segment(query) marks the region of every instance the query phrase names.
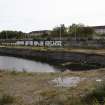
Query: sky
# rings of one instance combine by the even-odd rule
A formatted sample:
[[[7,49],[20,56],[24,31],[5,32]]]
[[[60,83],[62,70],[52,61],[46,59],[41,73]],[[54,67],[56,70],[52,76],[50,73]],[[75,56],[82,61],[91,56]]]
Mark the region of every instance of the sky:
[[[0,0],[0,31],[5,30],[15,30],[19,31],[28,32],[38,30],[46,30],[51,29],[61,24],[65,24],[65,26],[68,26],[72,24],[73,23],[82,23],[89,26],[101,25],[105,25],[105,0]]]

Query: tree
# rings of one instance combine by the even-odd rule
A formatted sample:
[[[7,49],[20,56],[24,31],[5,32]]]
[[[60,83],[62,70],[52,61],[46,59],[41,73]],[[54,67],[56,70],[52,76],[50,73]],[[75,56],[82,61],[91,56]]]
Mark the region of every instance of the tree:
[[[16,39],[19,39],[24,38],[25,33],[24,33],[20,31],[3,31],[1,32],[0,33],[0,39],[14,39],[12,38]]]
[[[67,34],[67,29],[64,24],[61,24],[61,26],[53,28],[52,32],[51,33],[52,36],[56,36],[59,37],[61,33],[61,36],[66,36]]]
[[[83,33],[84,37],[85,37],[89,39],[93,38],[94,30],[93,28],[89,27],[83,27]]]
[[[76,38],[74,39],[82,39],[80,38],[84,39],[90,38],[94,37],[92,36],[94,32],[94,30],[90,27],[86,27],[82,24],[73,24],[69,27],[68,32],[69,36],[74,37]]]

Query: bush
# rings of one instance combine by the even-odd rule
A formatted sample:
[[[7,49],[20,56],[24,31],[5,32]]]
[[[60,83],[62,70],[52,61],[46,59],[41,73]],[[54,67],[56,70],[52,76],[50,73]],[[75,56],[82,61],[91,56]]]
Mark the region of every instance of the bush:
[[[96,86],[96,88],[90,93],[88,93],[85,97],[84,95],[83,101],[89,105],[105,105],[105,84],[100,84],[102,85]]]
[[[6,95],[3,95],[0,99],[0,105],[4,105],[11,104],[14,102],[14,98],[12,96],[8,95],[4,94]]]

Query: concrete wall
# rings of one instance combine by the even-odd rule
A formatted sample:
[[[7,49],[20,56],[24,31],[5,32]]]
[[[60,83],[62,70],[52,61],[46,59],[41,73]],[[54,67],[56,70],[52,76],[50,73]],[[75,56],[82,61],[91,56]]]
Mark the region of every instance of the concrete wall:
[[[57,39],[52,40],[50,41],[51,40],[47,41],[48,40],[45,41],[41,40],[43,41],[39,40],[41,41],[35,41],[31,40],[27,41],[29,40],[25,41],[18,41],[9,43],[5,42],[2,42],[2,45],[12,45],[10,46],[15,45],[22,45],[29,46],[27,45],[34,46],[48,46],[47,44],[42,45],[41,42],[49,42],[52,44],[50,45],[49,46],[53,46],[54,48],[54,46],[59,47],[80,47],[78,48],[82,47],[85,48],[83,47],[88,48],[88,47],[91,48],[105,48],[105,40],[99,39],[101,40],[89,40],[83,39],[85,40],[81,39],[83,40],[77,39],[78,40],[72,39],[67,39],[69,40],[65,39],[62,39],[62,42],[61,42]],[[36,42],[40,44],[37,45]],[[55,43],[58,43],[58,44],[55,45]],[[62,45],[60,44],[59,43],[62,43]]]

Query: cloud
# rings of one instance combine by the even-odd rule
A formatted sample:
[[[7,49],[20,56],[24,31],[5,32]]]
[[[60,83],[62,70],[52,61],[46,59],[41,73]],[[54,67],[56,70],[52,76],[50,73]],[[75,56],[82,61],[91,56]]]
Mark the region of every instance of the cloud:
[[[0,30],[10,29],[17,30],[29,31],[43,29],[48,29],[55,26],[63,23],[67,25],[69,25],[75,22],[75,23],[79,22],[81,23],[85,23],[88,25],[99,25],[104,24],[105,13],[104,10],[105,10],[104,6],[105,2],[104,0],[0,0],[0,21],[1,25],[0,26]]]

